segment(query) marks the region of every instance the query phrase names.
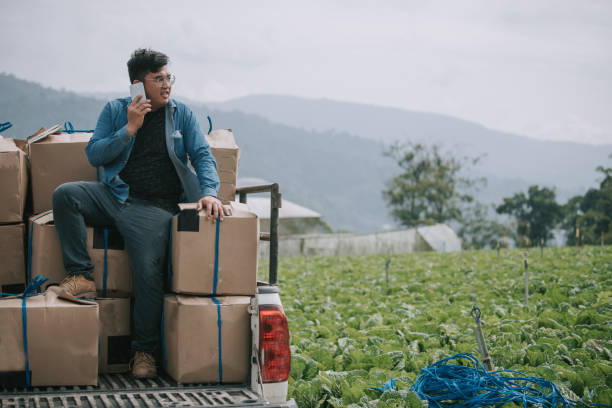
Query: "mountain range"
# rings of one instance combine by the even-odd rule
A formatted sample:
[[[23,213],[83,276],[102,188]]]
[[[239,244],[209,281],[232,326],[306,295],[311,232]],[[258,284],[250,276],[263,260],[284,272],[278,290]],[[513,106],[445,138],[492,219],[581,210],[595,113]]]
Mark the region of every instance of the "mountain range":
[[[489,129],[477,124],[448,116],[354,103],[273,95],[254,95],[221,103],[189,102],[203,129],[208,130],[207,116],[211,116],[214,128],[231,128],[241,149],[239,177],[253,177],[278,182],[285,198],[315,210],[336,230],[363,232],[377,231],[396,227],[389,215],[381,194],[386,182],[400,171],[397,165],[382,154],[391,142],[412,141],[441,144],[445,152],[472,157],[481,156],[480,165],[470,170],[469,176],[485,176],[489,183],[476,195],[480,201],[499,204],[501,199],[534,184],[555,187],[560,201],[584,192],[597,182],[596,166],[608,163],[612,145],[596,146],[576,143],[541,141]],[[70,120],[76,129],[92,129],[103,106],[112,95],[85,95],[49,88],[5,74],[0,74],[0,122],[10,121],[15,125],[3,133],[4,137],[24,138],[42,128]]]

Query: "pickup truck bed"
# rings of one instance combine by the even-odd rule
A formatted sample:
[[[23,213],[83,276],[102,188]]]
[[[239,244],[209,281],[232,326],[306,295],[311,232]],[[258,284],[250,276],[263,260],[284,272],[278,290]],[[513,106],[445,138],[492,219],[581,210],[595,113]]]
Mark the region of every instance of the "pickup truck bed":
[[[263,390],[254,391],[250,384],[221,385],[217,384],[178,384],[161,369],[160,376],[154,379],[135,379],[130,373],[114,374],[99,374],[97,386],[5,388],[0,384],[0,408],[17,407],[21,408],[30,407],[97,407],[239,407],[298,408],[293,399],[280,403],[272,403],[265,400]],[[276,184],[237,188],[236,193],[240,198],[240,202],[245,203],[247,194],[269,192],[271,197],[270,233],[261,233],[260,239],[270,242],[269,282],[275,286],[277,282],[278,227],[278,210],[281,206],[281,195]],[[278,288],[267,283],[258,282],[258,296],[276,296],[279,306]]]
[[[100,374],[98,386],[76,387],[51,387],[24,389],[0,389],[0,407],[4,408],[13,407],[104,407],[179,407],[183,406],[198,407],[287,407],[287,404],[271,404],[266,402],[246,385],[234,385],[178,384],[164,373],[155,379],[135,379],[128,373],[123,374]]]

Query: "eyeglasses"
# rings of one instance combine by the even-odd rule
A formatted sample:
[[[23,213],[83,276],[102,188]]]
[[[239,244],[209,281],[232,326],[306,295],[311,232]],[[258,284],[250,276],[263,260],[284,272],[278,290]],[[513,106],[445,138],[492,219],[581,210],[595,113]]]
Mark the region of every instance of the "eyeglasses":
[[[145,80],[155,81],[156,85],[161,87],[164,83],[168,83],[170,86],[174,84],[176,79],[176,77],[174,74],[170,74],[166,76],[157,76],[153,78],[145,78]]]

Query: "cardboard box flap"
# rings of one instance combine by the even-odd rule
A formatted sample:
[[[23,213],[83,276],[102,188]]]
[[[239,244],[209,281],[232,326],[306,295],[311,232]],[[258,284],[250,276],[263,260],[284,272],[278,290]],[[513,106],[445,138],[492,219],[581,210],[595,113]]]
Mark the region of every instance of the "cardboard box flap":
[[[5,138],[2,136],[0,136],[0,153],[9,152],[21,152],[21,151],[17,146],[14,140],[14,139],[9,138]]]
[[[87,143],[90,139],[93,133],[83,133],[73,133],[72,134],[66,133],[53,134],[49,135],[40,141],[37,140],[38,144],[49,143],[68,143],[83,142]]]
[[[212,131],[206,135],[206,139],[212,149],[230,149],[235,150],[239,148],[236,143],[231,129],[218,129]]]
[[[50,135],[56,133],[61,130],[61,125],[57,124],[48,129],[42,128],[37,132],[33,135],[29,136],[27,139],[28,144],[29,144],[35,143],[46,138]]]
[[[46,225],[53,224],[54,220],[54,218],[52,210],[50,210],[43,213],[35,215],[30,217],[29,222],[29,231],[31,227],[31,223],[33,222],[40,225]]]

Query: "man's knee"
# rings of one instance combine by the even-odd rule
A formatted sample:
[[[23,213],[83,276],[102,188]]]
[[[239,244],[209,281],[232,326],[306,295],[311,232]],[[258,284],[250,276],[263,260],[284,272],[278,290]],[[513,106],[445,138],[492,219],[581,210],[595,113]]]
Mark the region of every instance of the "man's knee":
[[[52,197],[52,201],[53,209],[63,208],[71,203],[74,198],[78,195],[80,189],[78,185],[79,182],[70,182],[59,185],[54,191]]]

